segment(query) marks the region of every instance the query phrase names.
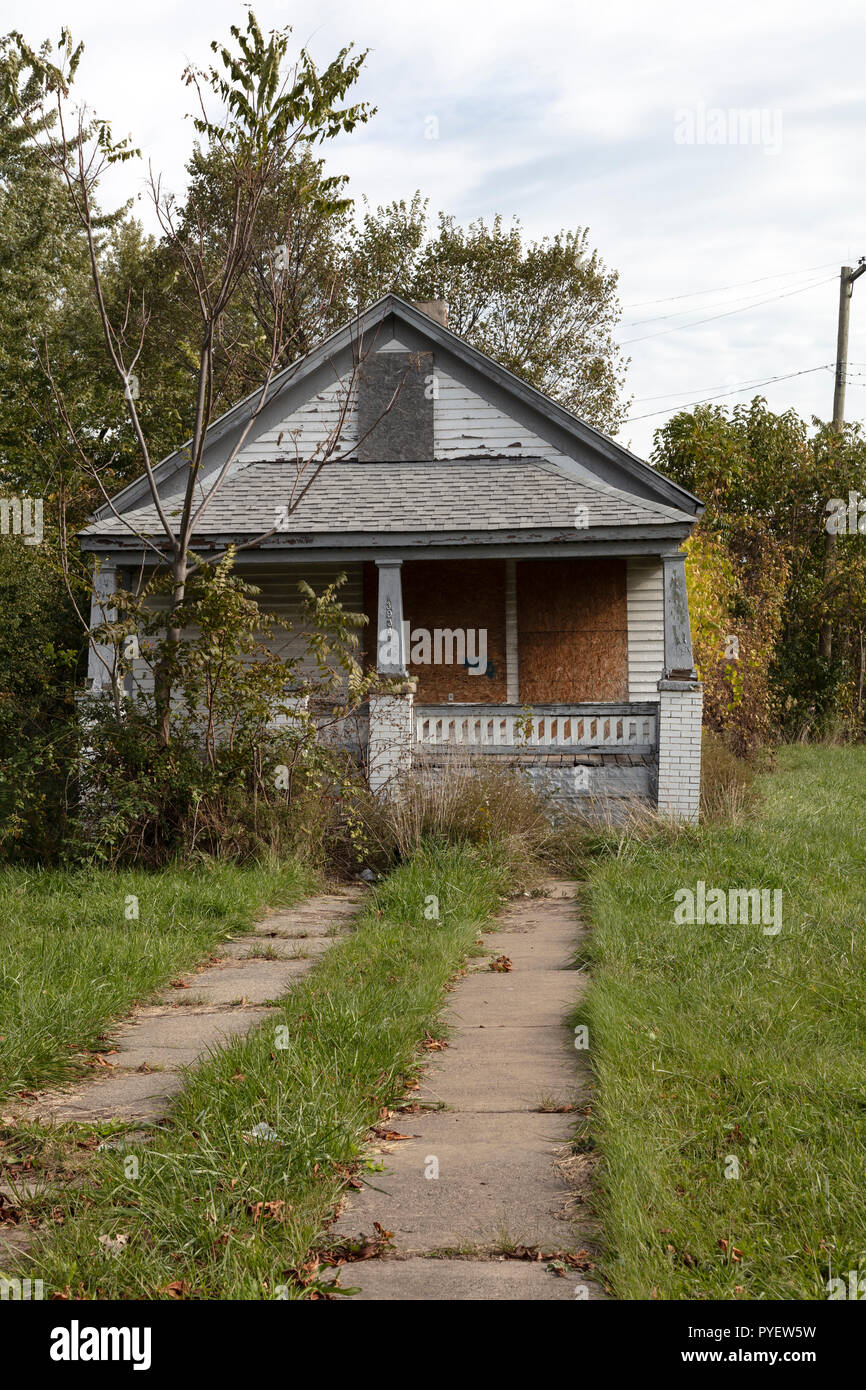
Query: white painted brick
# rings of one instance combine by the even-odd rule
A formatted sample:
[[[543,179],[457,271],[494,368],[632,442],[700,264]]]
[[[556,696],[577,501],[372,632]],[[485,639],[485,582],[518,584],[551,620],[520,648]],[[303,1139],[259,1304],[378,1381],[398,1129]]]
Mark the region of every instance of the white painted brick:
[[[661,690],[660,695],[659,712],[658,805],[660,812],[696,822],[699,814],[702,695],[700,691]]]

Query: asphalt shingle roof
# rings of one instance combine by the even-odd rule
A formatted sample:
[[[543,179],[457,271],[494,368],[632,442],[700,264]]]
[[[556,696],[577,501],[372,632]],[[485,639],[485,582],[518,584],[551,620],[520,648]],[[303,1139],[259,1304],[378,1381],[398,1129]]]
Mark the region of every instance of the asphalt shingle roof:
[[[535,458],[481,459],[369,463],[342,461],[326,465],[291,515],[288,529],[293,535],[489,531],[575,527],[576,508],[585,507],[587,528],[662,525],[694,518],[676,508],[631,497],[602,483],[591,484],[568,477],[548,461]],[[196,536],[257,536],[274,526],[279,507],[286,507],[299,490],[293,462],[262,461],[248,464],[228,478],[208,509]],[[110,514],[87,527],[86,537],[129,537],[131,528],[146,535],[162,534],[153,504],[123,513],[123,521]],[[171,520],[180,514],[181,498],[169,498],[162,503]]]

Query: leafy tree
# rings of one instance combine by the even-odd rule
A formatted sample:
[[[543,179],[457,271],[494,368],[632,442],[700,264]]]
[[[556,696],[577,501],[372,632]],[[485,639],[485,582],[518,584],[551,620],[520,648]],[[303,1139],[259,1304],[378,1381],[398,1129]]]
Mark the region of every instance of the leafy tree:
[[[717,728],[737,726],[743,739],[751,726],[766,738],[775,720],[792,735],[819,731],[839,716],[858,722],[862,718],[863,634],[866,629],[866,561],[862,534],[840,535],[834,569],[828,577],[824,561],[828,501],[835,497],[847,499],[850,490],[866,492],[866,442],[858,425],[849,425],[841,436],[816,420],[810,426],[793,411],[776,414],[758,397],[729,411],[712,405],[676,415],[657,433],[652,461],[667,475],[692,490],[708,504],[689,558],[691,588],[715,602],[725,594],[727,635],[740,635],[740,664],[726,662],[718,647],[699,649],[704,670],[714,672],[707,704]],[[836,634],[832,661],[821,654],[821,631],[828,621]]]
[[[221,487],[266,402],[273,377],[292,347],[293,329],[279,254],[266,216],[269,193],[292,158],[368,118],[365,104],[343,104],[365,58],[345,48],[320,72],[304,49],[289,63],[289,28],[263,35],[251,10],[245,28],[231,27],[231,45],[210,44],[216,63],[206,70],[189,68],[185,76],[197,97],[196,131],[208,150],[215,150],[229,190],[227,217],[215,220],[196,195],[181,209],[154,178],[151,190],[164,250],[183,278],[198,315],[190,393],[192,421],[185,486],[177,520],[166,513],[153,472],[159,456],[148,428],[148,410],[139,408],[138,370],[146,344],[151,312],[146,296],[139,306],[128,293],[122,314],[114,314],[100,251],[100,219],[94,196],[105,166],[127,160],[136,153],[126,141],[116,142],[107,123],[69,109],[69,89],[82,52],[64,32],[58,63],[16,38],[26,89],[35,77],[45,102],[33,111],[20,104],[19,115],[48,166],[65,184],[68,200],[86,240],[95,302],[104,340],[105,358],[123,392],[127,416],[163,535],[161,542],[139,538],[158,563],[166,563],[172,575],[164,649],[155,679],[162,742],[169,742],[171,730],[171,673],[182,632],[174,616],[183,607],[188,580],[199,566],[190,549],[193,532]],[[248,413],[245,428],[206,484],[202,475],[206,433],[220,406],[220,371],[227,353],[230,364],[250,347],[233,336],[244,316],[232,313],[240,290],[263,253],[267,259],[271,310],[270,335],[262,344],[257,400]],[[86,439],[77,432],[55,377],[51,387],[72,444],[97,477]],[[327,454],[312,461],[310,483],[327,459]],[[217,102],[218,116],[208,114],[208,101]],[[17,80],[11,89],[16,97],[22,89]]]
[[[74,683],[83,639],[53,557],[44,546],[27,546],[19,535],[0,537],[0,722],[0,852],[13,859],[56,853],[65,833],[67,779],[76,754]]]
[[[516,218],[508,227],[501,216],[460,227],[452,216],[440,215],[435,233],[429,231],[427,205],[418,193],[408,204],[404,200],[368,212],[349,240],[341,282],[344,288],[343,315],[354,306],[369,303],[390,290],[415,300],[446,299],[451,330],[595,426],[614,433],[627,412],[628,402],[621,395],[627,363],[613,340],[620,313],[616,293],[618,273],[606,269],[597,252],[590,249],[588,231],[582,228],[527,242]]]

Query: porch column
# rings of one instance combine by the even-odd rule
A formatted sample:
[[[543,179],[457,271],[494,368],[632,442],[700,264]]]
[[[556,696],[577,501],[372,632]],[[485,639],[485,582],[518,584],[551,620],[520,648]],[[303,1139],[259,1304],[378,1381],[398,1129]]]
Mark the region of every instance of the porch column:
[[[411,769],[414,750],[414,714],[412,689],[407,682],[403,690],[392,693],[371,695],[369,705],[368,780],[372,791],[393,790],[401,774]],[[376,560],[378,575],[377,634],[377,670],[383,677],[407,679],[401,574],[402,561],[390,559]]]
[[[685,554],[663,556],[664,582],[664,675],[659,684],[657,804],[660,813],[695,823],[699,819],[702,715],[702,686],[694,669],[685,574]]]
[[[378,583],[377,634],[377,669],[381,675],[407,677],[401,577],[402,560],[377,560]]]
[[[117,567],[111,560],[94,561],[93,590],[91,602],[90,625],[91,632],[105,622],[114,622],[117,614],[110,601],[117,588]],[[88,686],[91,693],[96,694],[109,691],[117,677],[117,655],[115,647],[111,644],[99,643],[91,640],[88,653]]]
[[[676,554],[663,556],[664,592],[664,673],[666,678],[672,680],[695,680],[696,676],[693,661],[685,570],[685,553],[677,552]]]

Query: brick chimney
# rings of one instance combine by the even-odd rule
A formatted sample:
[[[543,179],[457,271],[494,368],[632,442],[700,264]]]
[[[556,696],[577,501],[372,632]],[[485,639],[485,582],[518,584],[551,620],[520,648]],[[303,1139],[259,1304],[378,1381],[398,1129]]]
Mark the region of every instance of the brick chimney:
[[[413,301],[413,307],[426,315],[444,327],[448,328],[448,308],[447,301],[442,298],[428,301]]]

